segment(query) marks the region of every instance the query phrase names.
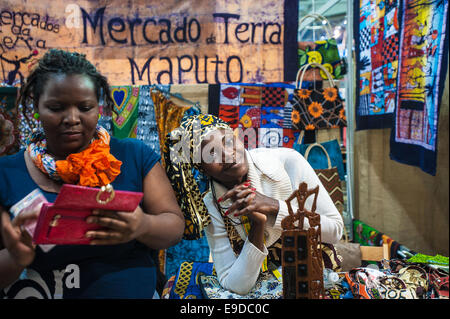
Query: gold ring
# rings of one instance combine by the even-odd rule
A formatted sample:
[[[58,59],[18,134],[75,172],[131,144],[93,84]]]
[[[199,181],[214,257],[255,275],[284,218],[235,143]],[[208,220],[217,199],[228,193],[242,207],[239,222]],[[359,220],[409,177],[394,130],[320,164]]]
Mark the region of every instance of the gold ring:
[[[99,192],[97,193],[96,200],[98,203],[104,205],[110,202],[114,199],[115,195],[115,193],[113,187],[109,184],[105,186],[102,186]],[[105,200],[101,200],[100,197],[102,193],[103,193],[106,192],[110,193],[110,197]]]
[[[62,217],[60,216],[62,215],[58,214],[56,215],[52,218],[52,219],[49,224],[50,227],[56,227],[58,224],[58,220]]]

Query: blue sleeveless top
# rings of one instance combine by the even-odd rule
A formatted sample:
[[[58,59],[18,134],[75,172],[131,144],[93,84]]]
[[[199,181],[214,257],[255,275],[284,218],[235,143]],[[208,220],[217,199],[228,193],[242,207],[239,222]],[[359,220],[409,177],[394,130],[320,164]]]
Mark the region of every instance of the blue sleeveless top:
[[[36,247],[36,255],[34,261],[22,274],[20,279],[0,292],[0,298],[23,298],[27,297],[50,298],[152,298],[155,292],[156,280],[156,271],[154,262],[151,254],[155,252],[138,241],[134,240],[124,244],[100,246],[76,245],[59,245],[45,253],[40,247]],[[146,175],[160,159],[160,155],[156,154],[151,148],[139,140],[129,138],[120,140],[111,136],[110,148],[111,154],[122,162],[121,172],[112,184],[115,190],[143,191],[143,181]],[[11,156],[0,157],[0,204],[6,210],[39,186],[29,176],[24,159],[24,149]],[[41,189],[48,202],[53,202],[58,194],[47,192]]]

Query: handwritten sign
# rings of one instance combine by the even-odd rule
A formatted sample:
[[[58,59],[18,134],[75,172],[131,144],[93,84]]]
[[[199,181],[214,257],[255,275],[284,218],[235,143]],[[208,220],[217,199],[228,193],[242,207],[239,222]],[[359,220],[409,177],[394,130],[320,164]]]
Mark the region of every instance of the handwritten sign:
[[[4,0],[0,10],[0,51],[1,67],[0,80],[9,84],[19,84],[27,75],[34,62],[50,48],[57,48],[84,53],[109,80],[112,85],[177,84],[283,81],[283,36],[285,27],[283,1],[271,0],[252,1],[248,0],[221,1],[203,0],[179,1],[174,0],[125,2],[120,0],[104,1],[81,1],[69,2],[60,0],[46,1]]]

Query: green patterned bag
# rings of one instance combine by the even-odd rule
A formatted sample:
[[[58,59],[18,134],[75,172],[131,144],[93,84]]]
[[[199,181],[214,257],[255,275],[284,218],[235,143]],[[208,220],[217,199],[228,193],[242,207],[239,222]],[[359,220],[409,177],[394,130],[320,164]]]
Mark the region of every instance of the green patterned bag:
[[[327,34],[327,39],[323,40],[319,40],[314,42],[310,41],[302,41],[298,42],[298,49],[299,67],[312,63],[318,63],[325,67],[333,77],[333,79],[341,79],[346,72],[346,65],[344,60],[340,58],[336,40],[332,36],[331,26],[328,20],[323,16],[316,14],[309,14],[300,19],[299,26],[307,18],[313,18],[323,22],[322,25]],[[311,69],[305,76],[305,81],[316,81],[327,78],[326,74],[322,71],[318,69]]]

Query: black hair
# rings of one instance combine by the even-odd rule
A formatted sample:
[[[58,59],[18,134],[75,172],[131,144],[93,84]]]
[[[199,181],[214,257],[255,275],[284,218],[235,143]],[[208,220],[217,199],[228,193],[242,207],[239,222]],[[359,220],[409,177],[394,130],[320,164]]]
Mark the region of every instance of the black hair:
[[[94,65],[86,59],[86,55],[75,52],[70,52],[58,49],[49,49],[39,61],[37,65],[30,73],[25,83],[20,90],[20,94],[17,100],[17,106],[22,105],[22,110],[24,117],[28,120],[26,113],[28,106],[32,103],[37,107],[40,96],[45,85],[51,75],[58,74],[67,74],[65,75],[75,74],[86,75],[91,79],[95,87],[96,96],[99,103],[103,100],[103,105],[109,113],[113,110],[114,103],[111,97],[109,85],[106,77],[99,73]]]

